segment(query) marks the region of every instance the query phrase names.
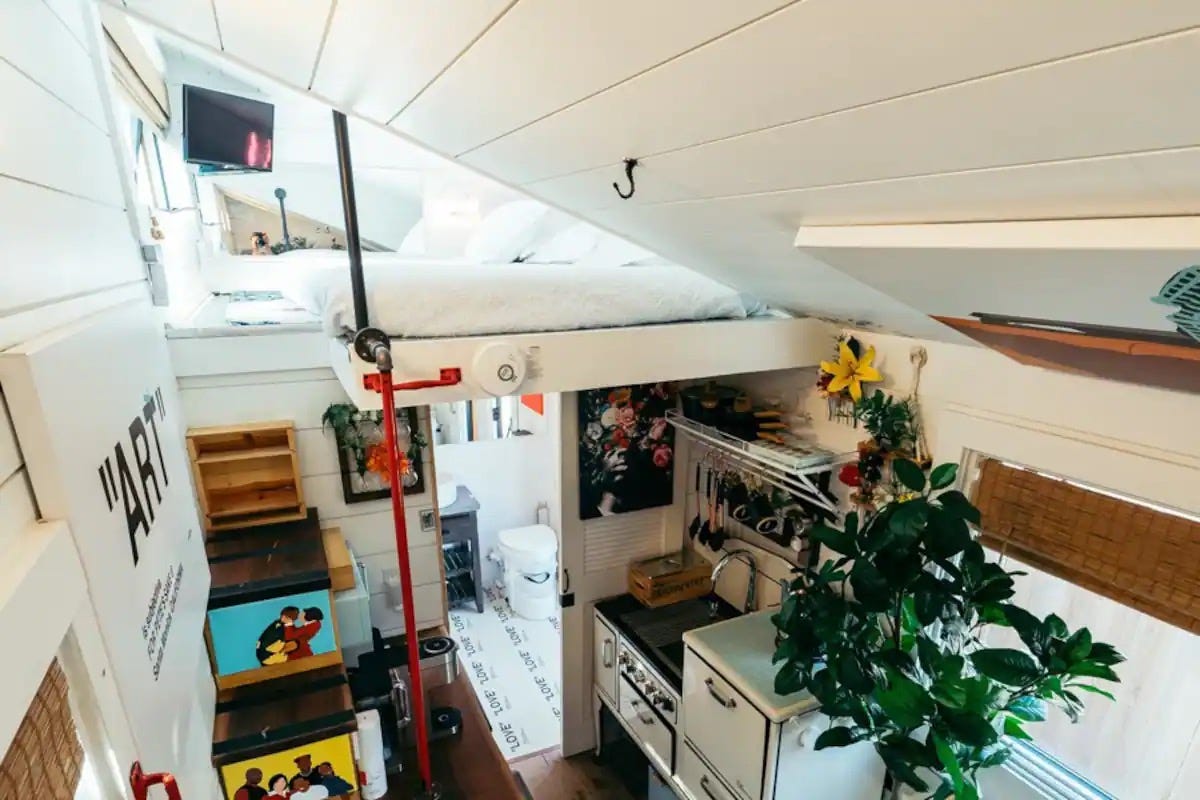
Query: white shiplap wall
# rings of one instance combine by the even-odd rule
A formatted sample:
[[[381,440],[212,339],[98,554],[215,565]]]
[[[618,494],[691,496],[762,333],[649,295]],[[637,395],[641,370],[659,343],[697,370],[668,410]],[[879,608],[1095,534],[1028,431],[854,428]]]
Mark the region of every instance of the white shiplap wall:
[[[98,21],[91,0],[3,0],[0,9],[0,189],[0,352],[119,303],[137,301],[146,316],[152,314],[137,245],[129,220],[111,128],[106,63]],[[48,642],[63,634],[68,644],[57,653],[66,659],[72,690],[93,701],[80,709],[80,720],[93,732],[103,729],[104,742],[84,737],[92,754],[116,759],[114,773],[100,779],[107,797],[127,780],[124,773],[138,755],[137,739],[151,733],[131,728],[106,650],[107,643],[90,603],[84,602],[75,612],[70,629],[46,628]],[[37,503],[0,385],[0,548],[12,555],[50,535],[57,524],[61,541],[70,542],[62,523],[33,524],[38,516]],[[191,791],[212,796],[217,791],[211,775],[180,775]],[[212,683],[207,670],[197,670],[196,699],[211,709]],[[103,380],[112,364],[93,364],[76,375],[81,385]],[[176,744],[192,753],[209,737],[202,719],[190,728],[199,738]],[[82,574],[73,578],[55,561],[55,576],[83,595]],[[19,689],[6,683],[0,690],[0,706],[14,702]],[[51,655],[39,650],[22,654],[30,659]],[[147,767],[180,769],[184,764],[153,765]],[[78,565],[74,551],[67,560]],[[97,771],[108,765],[95,761]]]
[[[396,569],[396,552],[390,504],[387,500],[345,504],[332,433],[321,429],[321,416],[329,404],[349,399],[328,365],[323,339],[318,346],[305,347],[312,337],[302,333],[283,333],[276,335],[217,338],[173,339],[169,342],[188,428],[272,420],[291,420],[297,429],[297,445],[306,504],[318,509],[322,526],[339,526],[357,557],[367,567],[372,621],[387,635],[404,631],[403,616],[388,605],[384,591],[384,570]],[[425,493],[405,496],[418,628],[424,628],[445,624],[444,590],[437,533],[421,529],[420,514],[434,507],[434,472],[431,447],[424,450]],[[420,407],[417,416],[430,442],[427,407]],[[261,353],[271,360],[247,358],[248,354]],[[262,371],[263,365],[287,368]],[[281,362],[273,357],[276,352],[284,357]]]

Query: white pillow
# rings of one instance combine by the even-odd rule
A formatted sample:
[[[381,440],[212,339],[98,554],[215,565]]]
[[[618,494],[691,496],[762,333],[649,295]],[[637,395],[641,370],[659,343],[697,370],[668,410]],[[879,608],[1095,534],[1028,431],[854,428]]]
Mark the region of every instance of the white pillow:
[[[507,203],[496,208],[485,217],[467,242],[464,254],[468,260],[487,263],[509,263],[529,254],[530,246],[538,231],[539,224],[548,210],[546,206],[534,200],[521,200]]]
[[[426,252],[424,219],[422,218],[416,222],[408,232],[398,248],[397,253],[407,255],[424,255]]]
[[[525,259],[528,263],[563,264],[571,264],[579,261],[597,249],[601,233],[598,229],[585,223],[577,222],[562,230],[543,243],[534,245],[532,254]]]

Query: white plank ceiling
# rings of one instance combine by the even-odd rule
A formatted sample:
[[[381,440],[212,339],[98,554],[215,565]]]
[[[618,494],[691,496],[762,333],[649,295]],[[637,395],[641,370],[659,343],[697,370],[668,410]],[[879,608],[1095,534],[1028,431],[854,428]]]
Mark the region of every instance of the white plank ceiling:
[[[860,268],[835,269],[791,244],[799,225],[1200,214],[1200,113],[1193,76],[1200,73],[1200,4],[1192,0],[974,0],[738,0],[454,0],[103,0],[288,84],[691,266],[794,310],[869,321],[916,335],[954,337],[897,297],[895,286]],[[635,198],[622,202],[610,188],[627,156],[641,159]]]

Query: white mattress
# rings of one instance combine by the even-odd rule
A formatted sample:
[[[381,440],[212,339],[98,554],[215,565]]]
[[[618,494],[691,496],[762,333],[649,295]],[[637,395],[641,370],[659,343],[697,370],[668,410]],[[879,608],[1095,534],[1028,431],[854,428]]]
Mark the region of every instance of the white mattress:
[[[733,289],[687,269],[674,266],[619,267],[615,266],[552,266],[532,264],[484,264],[439,263],[394,258],[368,261],[364,266],[370,323],[395,337],[426,338],[598,328],[712,319],[742,319],[757,311],[758,306]],[[339,335],[355,327],[348,266],[307,271],[283,292],[318,316],[329,335]]]

